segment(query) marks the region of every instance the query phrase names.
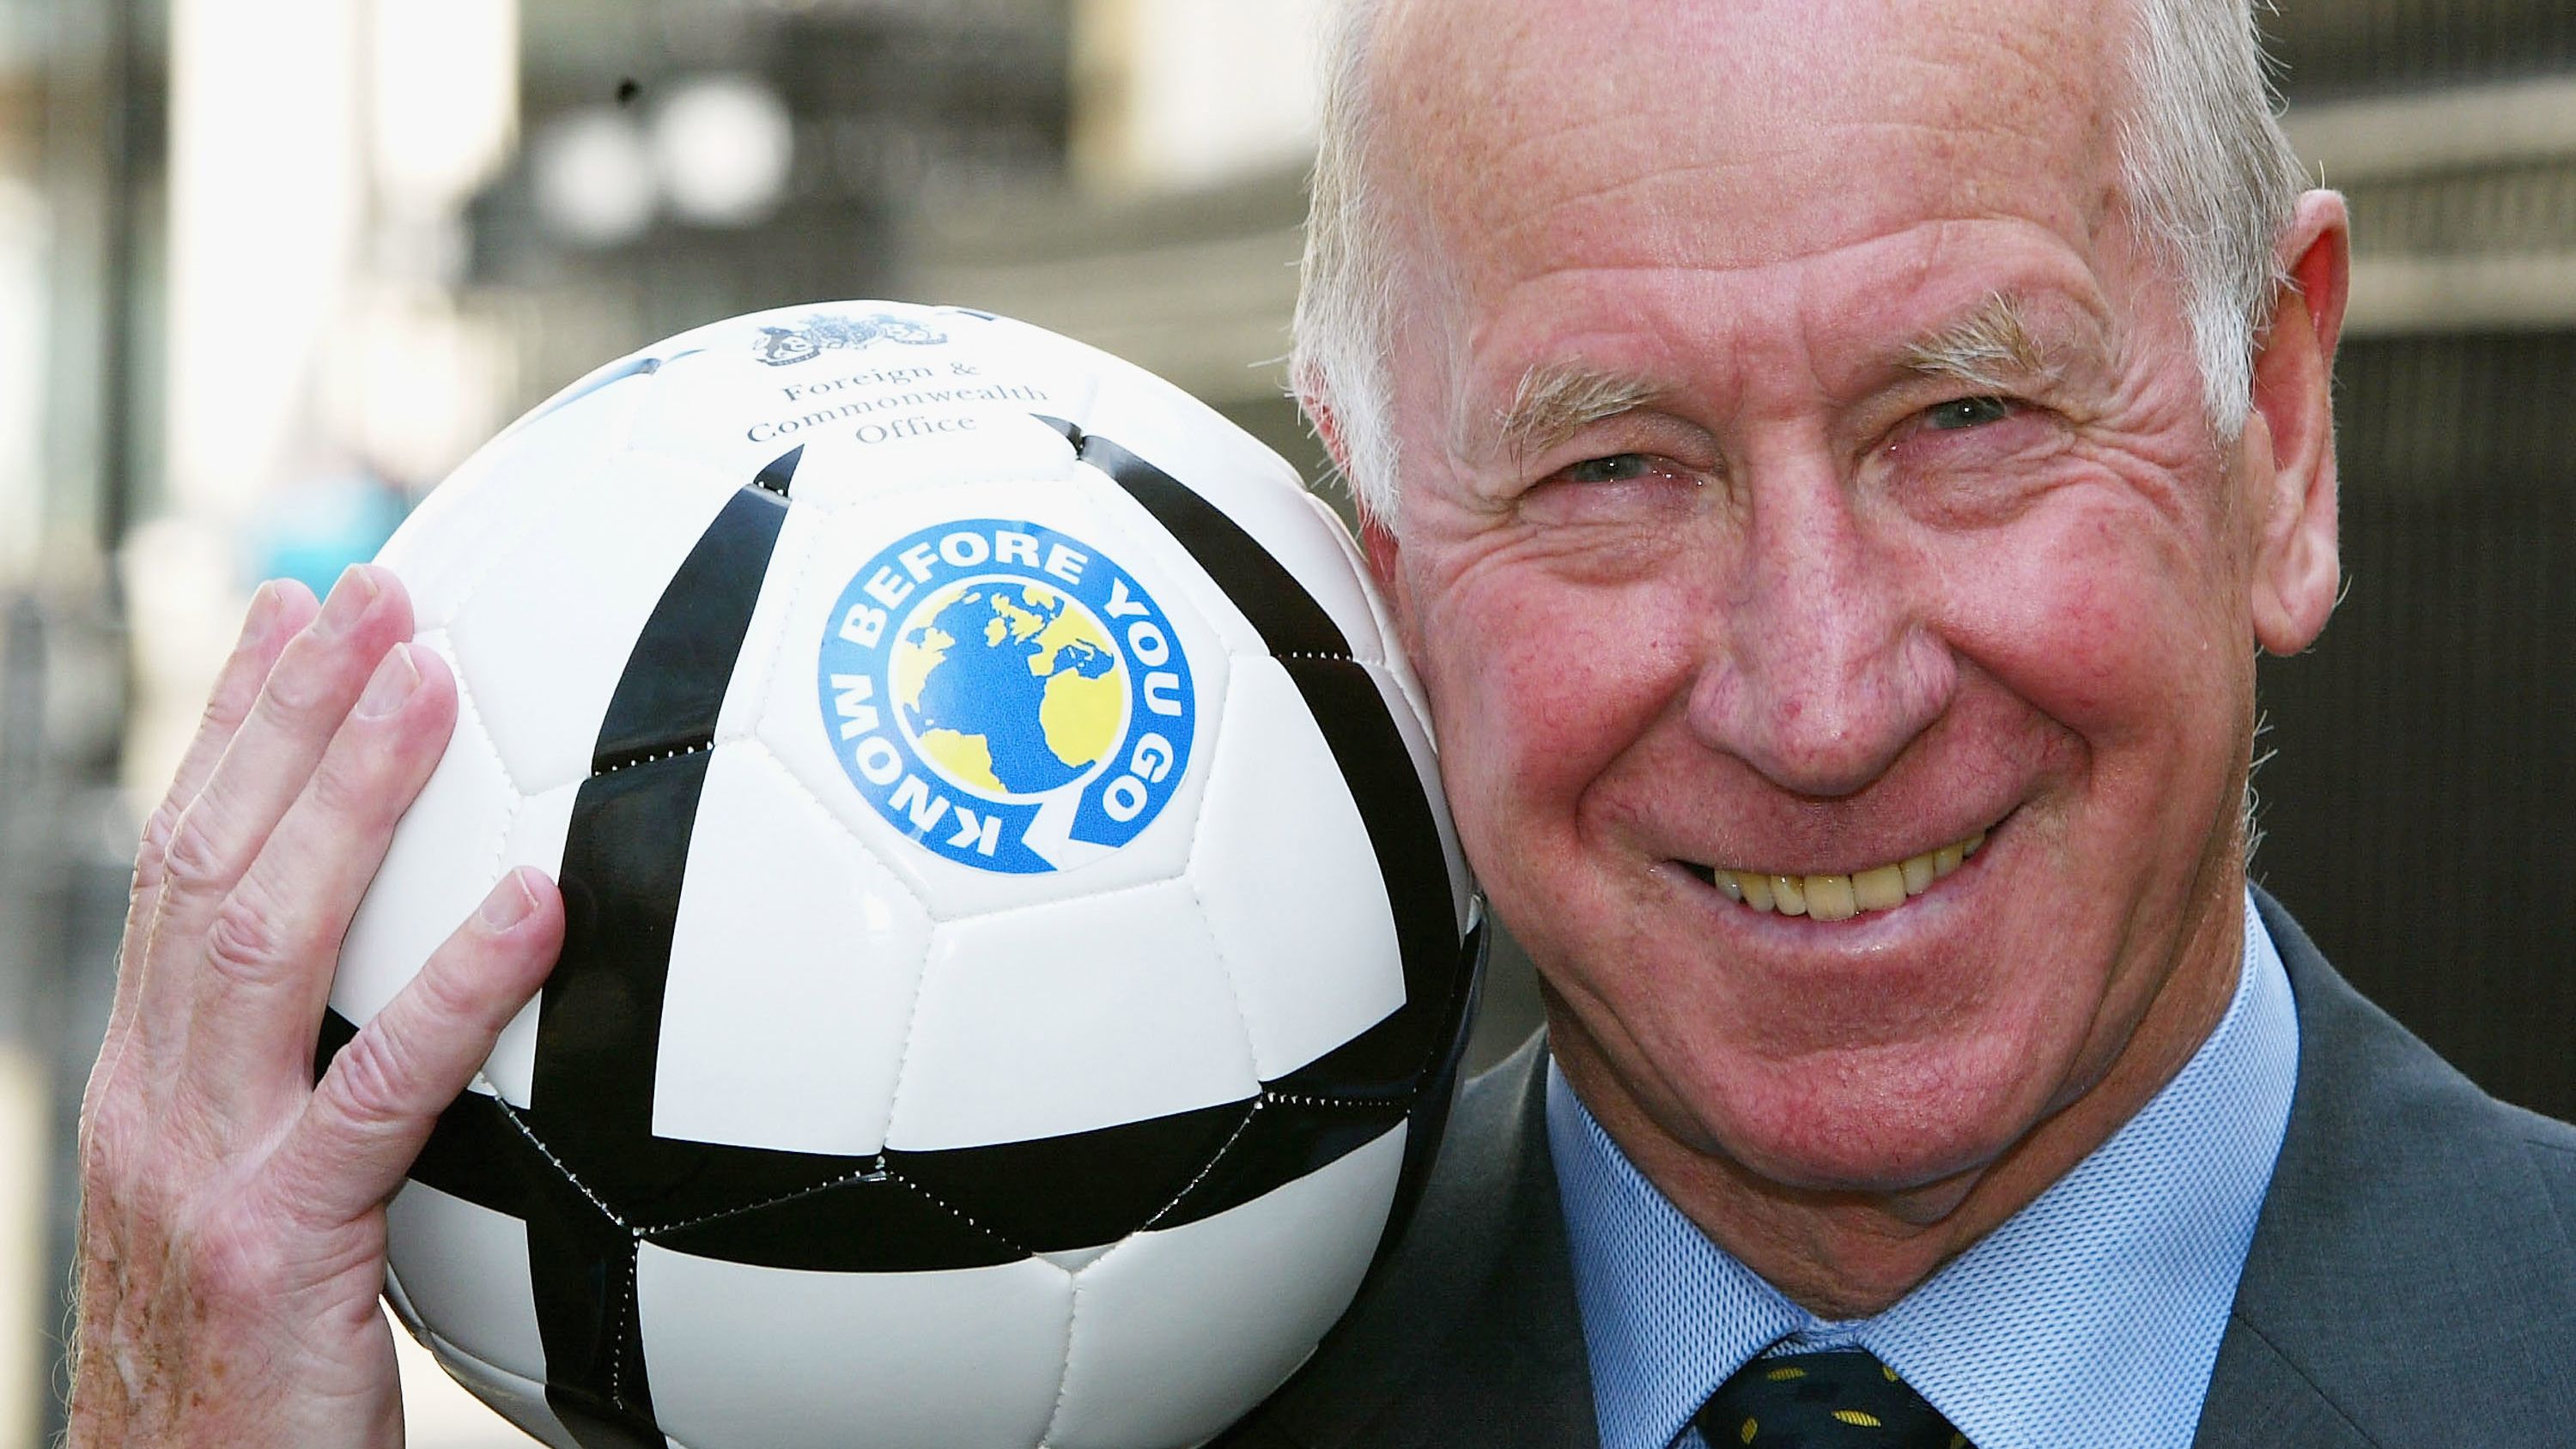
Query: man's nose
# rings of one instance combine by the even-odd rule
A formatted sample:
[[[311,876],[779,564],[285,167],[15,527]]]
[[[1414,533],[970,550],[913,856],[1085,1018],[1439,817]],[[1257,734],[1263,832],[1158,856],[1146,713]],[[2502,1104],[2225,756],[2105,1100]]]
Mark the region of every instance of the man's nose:
[[[1693,729],[1706,744],[1737,756],[1782,789],[1814,798],[1848,796],[1877,778],[1947,707],[1957,687],[1956,661],[1928,618],[1927,602],[1939,586],[1924,557],[1907,543],[1901,522],[1874,523],[1856,510],[1850,486],[1827,461],[1816,459],[1785,465],[1751,481],[1746,531],[1729,561],[1724,617],[1711,621],[1709,652],[1690,702]]]

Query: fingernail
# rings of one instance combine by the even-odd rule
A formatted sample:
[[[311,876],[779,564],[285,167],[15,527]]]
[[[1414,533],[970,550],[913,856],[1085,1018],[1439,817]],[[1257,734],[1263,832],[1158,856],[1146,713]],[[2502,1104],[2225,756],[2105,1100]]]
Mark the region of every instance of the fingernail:
[[[526,886],[519,870],[513,868],[487,897],[480,910],[480,919],[492,932],[504,931],[526,918],[535,907],[535,899]]]
[[[337,634],[346,633],[381,592],[381,586],[364,565],[350,565],[334,586],[316,623],[324,633]]]
[[[411,645],[395,645],[387,655],[371,678],[356,707],[355,713],[362,718],[382,718],[395,712],[418,684],[421,676],[411,656]]]
[[[280,610],[279,591],[273,580],[261,584],[252,597],[244,621],[237,647],[246,649],[264,643],[274,628]]]

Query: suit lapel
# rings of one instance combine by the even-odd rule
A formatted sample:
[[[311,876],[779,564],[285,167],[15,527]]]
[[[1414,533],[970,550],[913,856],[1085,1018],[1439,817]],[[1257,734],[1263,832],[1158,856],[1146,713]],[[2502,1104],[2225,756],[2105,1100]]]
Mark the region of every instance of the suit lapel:
[[[2296,1445],[2303,1449],[2376,1449],[2372,1442],[2300,1371],[2243,1318],[2231,1315],[2206,1397],[2203,1416],[2194,1441],[2195,1449],[2277,1449]]]
[[[2197,1443],[2202,1448],[2471,1442],[2494,1446],[2561,1443],[2576,1418],[2576,1374],[2535,1382],[2528,1365],[2576,1362],[2576,1252],[2556,1220],[2549,1188],[2533,1158],[2543,1123],[2492,1101],[2342,981],[2278,904],[2258,892],[2258,905],[2292,979],[2302,1040],[2293,1112],[2212,1379]]]

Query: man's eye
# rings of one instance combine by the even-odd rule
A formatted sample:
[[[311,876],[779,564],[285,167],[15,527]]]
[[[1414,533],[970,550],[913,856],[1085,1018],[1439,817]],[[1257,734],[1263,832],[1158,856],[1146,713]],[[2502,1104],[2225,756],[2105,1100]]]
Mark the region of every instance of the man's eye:
[[[1937,430],[1961,430],[1986,425],[2009,417],[2013,409],[2009,400],[1994,396],[1977,396],[1957,399],[1935,406],[1926,414],[1928,425]]]
[[[1651,470],[1652,464],[1646,456],[1632,452],[1584,460],[1566,469],[1564,475],[1570,481],[1580,483],[1604,483],[1630,480],[1644,476]]]

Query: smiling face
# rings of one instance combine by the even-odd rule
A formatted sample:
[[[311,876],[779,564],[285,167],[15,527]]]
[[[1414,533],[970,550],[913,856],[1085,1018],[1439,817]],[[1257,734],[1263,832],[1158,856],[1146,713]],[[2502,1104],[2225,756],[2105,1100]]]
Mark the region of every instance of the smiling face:
[[[1374,57],[1383,187],[1414,228],[1392,420],[1404,463],[1398,515],[1371,543],[1433,702],[1453,809],[1485,890],[1542,969],[1558,1057],[1613,1134],[1678,1201],[1693,1184],[1885,1193],[1968,1179],[2107,1079],[2151,1092],[2205,1035],[2233,986],[2243,874],[2237,815],[2252,721],[2254,610],[2273,500],[2267,435],[2225,448],[2212,437],[2178,291],[2144,250],[2118,189],[2119,9],[2038,0],[1599,5],[1472,0],[1402,10]],[[1946,876],[1941,850],[1984,841]]]

